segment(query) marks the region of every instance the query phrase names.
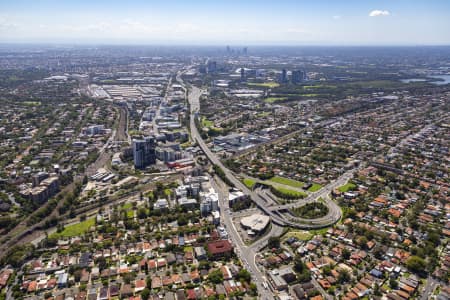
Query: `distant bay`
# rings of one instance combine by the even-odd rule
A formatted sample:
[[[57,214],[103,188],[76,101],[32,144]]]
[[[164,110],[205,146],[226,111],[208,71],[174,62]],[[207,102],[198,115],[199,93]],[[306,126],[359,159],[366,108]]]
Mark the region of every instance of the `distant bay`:
[[[436,85],[445,85],[450,83],[450,75],[431,75],[433,76],[429,76],[426,78],[417,78],[401,79],[400,81],[404,83],[426,82],[429,82]]]

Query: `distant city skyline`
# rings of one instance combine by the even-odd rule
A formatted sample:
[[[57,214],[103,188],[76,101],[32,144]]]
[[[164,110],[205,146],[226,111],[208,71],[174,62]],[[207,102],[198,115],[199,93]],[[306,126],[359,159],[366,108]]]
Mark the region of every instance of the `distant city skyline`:
[[[69,0],[65,1],[47,0],[38,1],[26,0],[0,2],[0,43],[58,43],[137,44],[220,45],[431,45],[450,45],[450,0],[397,0],[297,1],[289,0],[273,1],[239,0],[199,1],[156,1],[132,0],[128,1],[106,0],[89,1],[85,0]]]

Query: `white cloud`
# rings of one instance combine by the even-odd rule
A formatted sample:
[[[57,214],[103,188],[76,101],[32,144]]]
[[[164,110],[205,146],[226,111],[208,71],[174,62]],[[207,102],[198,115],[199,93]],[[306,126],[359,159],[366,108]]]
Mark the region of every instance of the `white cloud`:
[[[295,34],[303,34],[308,33],[308,31],[302,28],[292,27],[294,28],[288,28],[284,31],[287,33],[292,34],[290,33]]]
[[[371,17],[385,16],[389,16],[390,14],[390,12],[386,10],[374,10],[370,12],[369,15]]]
[[[336,15],[332,17],[334,20],[338,20],[342,18],[341,17],[340,15]]]
[[[18,24],[9,20],[9,18],[2,16],[0,16],[0,31],[5,31],[17,29],[19,26]]]
[[[174,29],[174,32],[179,33],[193,33],[199,31],[200,27],[194,24],[188,23],[181,23],[176,25]]]

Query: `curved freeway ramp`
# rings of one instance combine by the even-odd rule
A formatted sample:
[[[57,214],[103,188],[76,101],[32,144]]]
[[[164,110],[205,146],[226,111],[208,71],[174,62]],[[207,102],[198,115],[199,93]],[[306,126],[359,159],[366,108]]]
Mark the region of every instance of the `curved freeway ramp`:
[[[265,213],[271,217],[273,223],[282,226],[288,226],[301,229],[318,229],[332,225],[340,219],[341,215],[341,211],[337,204],[330,200],[326,202],[329,209],[329,214],[323,218],[317,219],[297,219],[299,222],[294,221],[286,217],[275,212],[268,207],[265,200],[261,196],[247,188],[229,169],[224,166],[220,160],[208,147],[200,135],[195,123],[196,115],[199,109],[199,98],[202,92],[199,88],[192,86],[188,98],[191,110],[190,115],[190,128],[192,137],[197,143],[212,164],[220,167],[223,171],[226,177],[234,186],[250,196],[253,202]],[[320,197],[318,194],[316,198]]]

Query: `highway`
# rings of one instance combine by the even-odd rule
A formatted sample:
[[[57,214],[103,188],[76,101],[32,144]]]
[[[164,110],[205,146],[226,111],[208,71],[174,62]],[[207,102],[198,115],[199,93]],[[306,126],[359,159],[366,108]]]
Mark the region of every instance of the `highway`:
[[[192,139],[197,142],[197,143],[212,164],[216,165],[222,169],[226,177],[233,183],[235,187],[239,189],[251,197],[252,201],[265,213],[270,216],[273,223],[282,226],[289,226],[302,229],[317,229],[332,225],[339,220],[341,212],[339,207],[332,201],[327,202],[330,211],[330,215],[334,218],[319,221],[307,220],[307,223],[300,223],[294,222],[274,212],[266,205],[266,201],[257,193],[248,189],[231,171],[222,164],[220,160],[209,148],[201,137],[195,123],[196,116],[199,111],[199,99],[203,91],[195,86],[191,86],[190,92],[188,96],[191,111],[190,114],[190,128]],[[182,80],[178,81],[183,84]]]
[[[249,271],[252,275],[253,280],[257,287],[259,293],[264,293],[265,289],[263,285],[264,278],[263,274],[256,264],[256,253],[255,248],[260,251],[259,247],[264,246],[270,236],[280,235],[282,232],[282,228],[272,223],[272,230],[262,238],[258,242],[255,247],[249,247],[244,244],[232,221],[231,212],[228,206],[228,199],[227,188],[224,184],[220,184],[219,180],[211,180],[213,187],[219,194],[219,203],[222,221],[236,250],[236,253],[240,258],[244,265],[245,269]],[[190,106],[190,125],[191,135],[194,140],[202,143],[204,149],[209,150],[208,148],[201,138],[195,124],[195,115],[199,110],[199,99],[203,91],[193,86],[188,99]],[[272,293],[265,293],[264,299],[274,300],[275,299]],[[184,83],[180,76],[182,74],[177,74],[177,81],[184,86]],[[216,159],[221,165],[217,158]]]
[[[250,246],[245,245],[235,227],[232,220],[233,214],[228,206],[228,188],[219,178],[214,178],[211,182],[213,188],[219,193],[219,203],[222,222],[227,231],[229,238],[234,246],[236,253],[243,263],[246,270],[248,270],[252,275],[254,282],[257,286],[259,292],[264,291],[264,287],[262,284],[264,280],[264,275],[258,267],[255,260],[257,252],[266,246],[269,237],[281,235],[283,228],[272,223],[271,231]],[[267,299],[274,299],[273,295],[269,293],[264,297]]]
[[[212,164],[216,165],[222,169],[225,175],[234,185],[234,186],[250,196],[252,200],[263,212],[271,217],[271,231],[260,239],[250,246],[246,246],[243,242],[232,221],[232,214],[228,207],[226,186],[222,186],[212,179],[213,187],[219,192],[219,201],[221,212],[221,218],[225,226],[231,240],[235,246],[236,252],[243,262],[245,267],[252,273],[259,292],[266,291],[262,283],[265,279],[261,271],[256,264],[255,259],[256,253],[266,246],[268,239],[272,236],[278,236],[282,234],[283,227],[287,226],[304,229],[311,229],[322,228],[336,223],[341,218],[341,211],[338,205],[327,196],[334,187],[341,185],[354,173],[349,173],[345,176],[341,176],[339,180],[325,187],[319,192],[314,193],[310,197],[316,199],[323,196],[329,208],[329,213],[326,218],[315,220],[309,220],[304,224],[289,220],[285,216],[281,216],[267,206],[266,200],[262,198],[259,194],[247,188],[229,169],[224,166],[216,155],[211,151],[202,138],[196,126],[195,121],[200,108],[199,99],[203,92],[202,90],[194,86],[190,86],[188,96],[188,100],[190,107],[190,124],[189,124],[192,140],[196,142],[208,158]],[[272,293],[265,293],[264,299],[274,299]],[[181,85],[186,86],[178,73],[177,80]]]

